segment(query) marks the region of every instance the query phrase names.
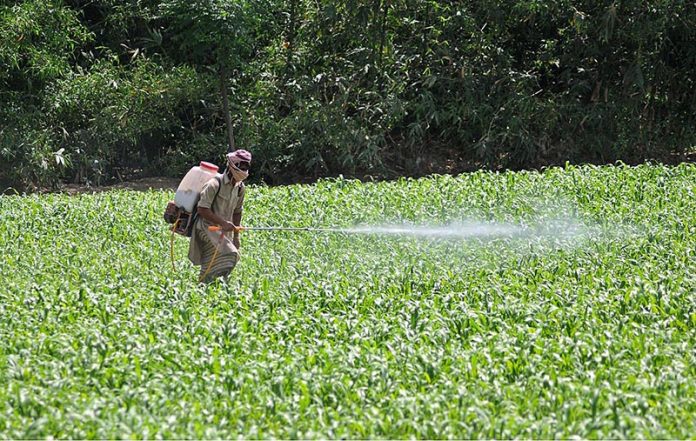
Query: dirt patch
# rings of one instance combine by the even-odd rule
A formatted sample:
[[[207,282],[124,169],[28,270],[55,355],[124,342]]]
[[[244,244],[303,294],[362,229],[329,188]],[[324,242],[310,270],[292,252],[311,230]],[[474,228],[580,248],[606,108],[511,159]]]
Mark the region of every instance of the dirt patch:
[[[125,189],[137,191],[162,190],[176,190],[180,180],[176,178],[160,177],[150,177],[104,186],[92,186],[69,184],[63,186],[57,191],[73,195],[77,194],[101,192],[119,189]]]

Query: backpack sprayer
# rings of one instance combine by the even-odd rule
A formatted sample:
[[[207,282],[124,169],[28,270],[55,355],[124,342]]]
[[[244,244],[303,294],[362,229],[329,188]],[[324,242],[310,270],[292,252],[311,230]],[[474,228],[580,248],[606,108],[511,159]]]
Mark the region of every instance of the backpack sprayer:
[[[179,184],[176,191],[174,201],[169,201],[164,213],[164,220],[172,225],[172,233],[177,233],[184,236],[191,237],[194,225],[197,215],[197,206],[203,186],[212,178],[217,177],[218,167],[214,164],[202,161],[199,166],[192,167]]]

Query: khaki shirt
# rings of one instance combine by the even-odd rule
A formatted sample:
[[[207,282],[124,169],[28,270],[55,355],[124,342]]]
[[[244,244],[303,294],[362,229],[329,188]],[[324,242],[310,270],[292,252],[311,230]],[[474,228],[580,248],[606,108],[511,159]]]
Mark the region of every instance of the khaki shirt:
[[[233,185],[226,173],[222,178],[222,186],[218,191],[219,183],[217,178],[211,178],[202,189],[198,207],[209,208],[216,214],[225,219],[231,221],[234,214],[242,214],[245,189],[242,183],[238,182]],[[189,258],[195,265],[200,265],[202,261],[202,252],[204,248],[201,242],[205,236],[216,246],[221,245],[219,253],[239,253],[232,243],[232,234],[226,234],[224,240],[220,242],[220,232],[214,232],[208,231],[208,227],[214,224],[199,216],[194,226],[189,249]]]

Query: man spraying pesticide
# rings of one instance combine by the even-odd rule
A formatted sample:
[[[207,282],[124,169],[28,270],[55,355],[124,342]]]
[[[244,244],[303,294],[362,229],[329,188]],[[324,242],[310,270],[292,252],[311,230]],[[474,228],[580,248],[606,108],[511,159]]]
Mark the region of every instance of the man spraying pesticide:
[[[248,176],[252,157],[249,151],[243,150],[237,150],[227,155],[227,168],[221,177],[216,177],[211,179],[203,186],[197,208],[198,220],[194,223],[190,243],[188,257],[194,265],[201,265],[200,281],[207,282],[220,277],[227,277],[239,261],[240,239],[239,235],[242,216],[245,188],[243,182]],[[218,226],[220,231],[211,231],[213,226]],[[234,232],[233,237],[229,238],[228,232]]]
[[[227,154],[227,167],[221,176],[217,174],[218,167],[205,161],[190,170],[180,184],[174,201],[170,201],[164,213],[164,219],[171,224],[172,238],[171,247],[172,265],[174,268],[173,240],[174,232],[191,238],[188,256],[193,264],[201,266],[199,278],[201,282],[209,282],[216,278],[228,276],[239,260],[241,223],[245,189],[243,181],[248,177],[252,156],[247,150],[237,150]],[[234,232],[231,239],[227,233]]]

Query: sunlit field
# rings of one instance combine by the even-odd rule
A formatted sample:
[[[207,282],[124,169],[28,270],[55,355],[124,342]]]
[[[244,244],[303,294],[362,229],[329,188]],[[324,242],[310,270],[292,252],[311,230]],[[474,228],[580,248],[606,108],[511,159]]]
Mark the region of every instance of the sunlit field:
[[[173,191],[119,191],[77,195],[0,196],[0,438],[272,438],[569,438],[690,438],[696,433],[696,171],[695,165],[638,167],[565,167],[536,172],[478,173],[376,183],[327,179],[312,185],[248,188],[243,222],[249,226],[366,228],[389,225],[448,228],[453,225],[510,226],[518,232],[460,237],[361,233],[249,231],[242,233],[242,260],[227,283],[197,284],[198,270],[186,260],[188,241],[175,236],[175,271],[170,260],[170,232],[161,215]]]

